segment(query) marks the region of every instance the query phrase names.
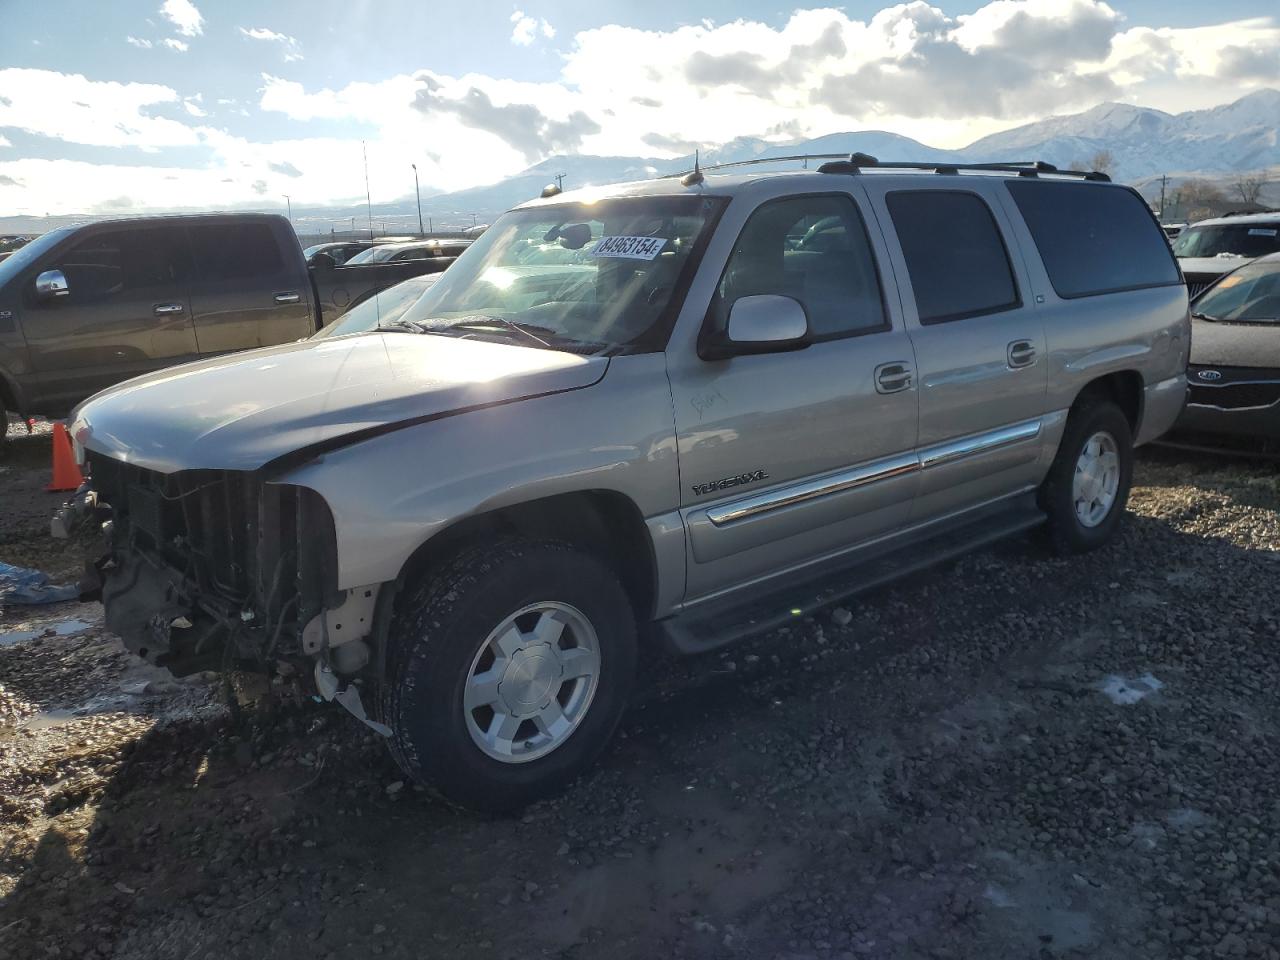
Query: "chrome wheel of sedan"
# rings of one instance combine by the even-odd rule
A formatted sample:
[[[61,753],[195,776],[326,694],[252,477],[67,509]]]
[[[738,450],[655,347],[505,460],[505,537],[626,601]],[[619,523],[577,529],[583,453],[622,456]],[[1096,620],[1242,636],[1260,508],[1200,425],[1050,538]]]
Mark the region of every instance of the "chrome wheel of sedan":
[[[589,620],[577,608],[556,601],[532,604],[508,616],[490,633],[474,657],[467,678],[462,702],[468,730],[476,746],[491,758],[508,764],[534,760],[555,750],[573,734],[589,710],[598,685],[601,661],[599,639]]]
[[[1076,462],[1072,484],[1072,498],[1077,518],[1083,527],[1095,528],[1106,519],[1115,505],[1120,484],[1120,462],[1118,445],[1110,433],[1102,430],[1091,435],[1082,448]]]

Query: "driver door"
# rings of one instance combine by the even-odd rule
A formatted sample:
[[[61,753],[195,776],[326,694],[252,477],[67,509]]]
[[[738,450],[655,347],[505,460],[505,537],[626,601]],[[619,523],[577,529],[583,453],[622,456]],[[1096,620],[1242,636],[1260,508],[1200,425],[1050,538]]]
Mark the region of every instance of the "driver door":
[[[859,194],[841,191],[760,202],[743,223],[708,308],[704,336],[723,330],[736,299],[769,294],[794,298],[805,308],[810,341],[803,349],[709,361],[681,350],[669,351],[668,360],[677,428],[683,517],[688,531],[687,600],[695,600],[839,553],[906,523],[918,480],[915,455],[918,413],[913,350],[901,316],[884,247]],[[732,229],[727,215],[721,229]]]

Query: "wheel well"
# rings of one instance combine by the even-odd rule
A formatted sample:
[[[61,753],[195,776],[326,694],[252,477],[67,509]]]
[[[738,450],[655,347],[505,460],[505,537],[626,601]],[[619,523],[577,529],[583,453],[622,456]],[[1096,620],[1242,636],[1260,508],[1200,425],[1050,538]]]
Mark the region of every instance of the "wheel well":
[[[588,491],[546,497],[463,519],[422,544],[404,565],[398,581],[402,586],[419,581],[465,546],[479,540],[510,536],[571,542],[602,558],[617,575],[630,598],[638,619],[651,617],[656,593],[656,563],[647,529],[639,510],[627,496],[611,491]]]
[[[1107,400],[1115,403],[1125,415],[1130,427],[1132,436],[1136,438],[1141,423],[1144,394],[1142,377],[1137,371],[1120,371],[1096,379],[1087,384],[1079,393],[1073,407],[1078,407],[1085,401],[1091,399]]]

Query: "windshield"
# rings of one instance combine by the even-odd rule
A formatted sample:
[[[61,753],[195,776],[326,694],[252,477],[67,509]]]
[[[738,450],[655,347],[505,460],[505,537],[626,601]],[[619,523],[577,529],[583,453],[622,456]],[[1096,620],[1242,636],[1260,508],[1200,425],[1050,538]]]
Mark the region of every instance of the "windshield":
[[[1270,223],[1247,223],[1192,226],[1182,231],[1173,242],[1172,246],[1175,256],[1187,258],[1203,258],[1230,255],[1252,258],[1280,251],[1280,222]]]
[[[388,261],[396,251],[396,247],[385,244],[371,247],[357,254],[345,262],[348,264],[373,263]]]
[[[546,205],[508,212],[468,248],[402,319],[428,329],[441,329],[466,320],[469,334],[515,338],[511,324],[534,328],[554,340],[594,345],[605,353],[644,343],[650,334],[663,337],[679,304],[674,294],[700,257],[701,244],[725,201],[700,196],[624,197],[588,203]],[[495,322],[487,330],[480,325],[485,318]]]
[[[1211,320],[1239,322],[1280,323],[1280,261],[1249,264],[1229,274],[1207,291],[1193,304],[1192,311],[1198,317]]]
[[[395,322],[441,275],[434,274],[409,279],[379,292],[365,300],[330,323],[313,335],[312,339],[320,339],[373,330],[380,325],[386,326]]]
[[[305,258],[309,259],[314,254],[328,248],[330,244],[317,244],[305,248],[303,252]]]
[[[4,284],[24,270],[60,241],[75,231],[77,227],[63,227],[44,234],[28,243],[0,262],[0,284]]]

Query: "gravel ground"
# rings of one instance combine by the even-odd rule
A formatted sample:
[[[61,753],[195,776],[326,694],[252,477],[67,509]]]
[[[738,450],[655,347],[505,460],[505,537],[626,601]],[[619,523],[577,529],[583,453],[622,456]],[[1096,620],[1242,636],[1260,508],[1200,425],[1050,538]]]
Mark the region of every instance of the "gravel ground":
[[[1137,958],[1280,957],[1280,605],[1280,485],[1274,468],[1156,455],[1143,457],[1122,540],[1102,552],[1069,560],[1050,558],[1033,539],[1016,540],[712,657],[649,661],[618,739],[598,768],[563,795],[514,819],[484,819],[450,810],[402,783],[382,745],[334,708],[278,700],[229,717],[216,677],[180,684],[146,668],[100,630],[100,610],[88,605],[0,616],[0,957],[53,958],[645,957]],[[0,560],[40,556],[25,536],[48,516],[18,517],[6,475],[0,522]],[[47,441],[18,439],[17,462],[44,469]],[[72,620],[64,635],[12,638]]]

